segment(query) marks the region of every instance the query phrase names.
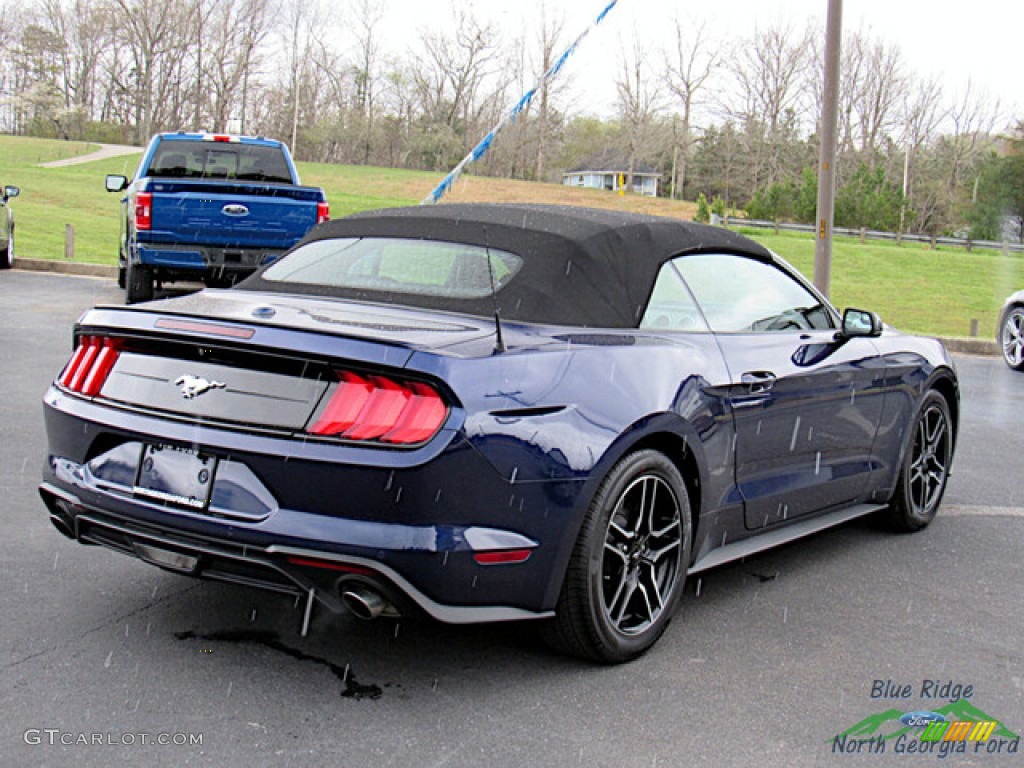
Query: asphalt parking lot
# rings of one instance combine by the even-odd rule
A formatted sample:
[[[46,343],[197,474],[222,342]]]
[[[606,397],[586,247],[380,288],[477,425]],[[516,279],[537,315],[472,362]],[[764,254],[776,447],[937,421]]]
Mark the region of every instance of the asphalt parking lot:
[[[690,584],[681,612],[652,652],[632,664],[606,669],[551,655],[525,625],[454,627],[405,620],[368,622],[315,612],[309,636],[301,638],[302,609],[283,597],[175,576],[121,555],[68,542],[52,528],[36,491],[45,450],[40,397],[71,352],[71,324],[92,303],[123,301],[112,280],[14,271],[0,275],[0,491],[5,501],[0,556],[0,666],[0,765],[295,766],[720,766],[937,765],[1024,766],[1009,734],[1024,734],[1024,557],[1024,482],[1024,374],[1013,374],[998,358],[958,357],[964,415],[953,478],[937,521],[918,535],[892,535],[864,520],[705,574]],[[891,711],[940,710],[956,696],[971,706],[957,711],[963,719],[999,720],[1002,735],[944,758],[938,749],[912,754],[890,739],[881,753],[836,736]]]

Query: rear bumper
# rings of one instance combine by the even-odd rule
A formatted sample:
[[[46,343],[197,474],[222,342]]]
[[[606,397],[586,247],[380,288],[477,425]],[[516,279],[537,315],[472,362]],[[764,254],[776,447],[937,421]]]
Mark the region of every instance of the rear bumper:
[[[381,592],[403,613],[419,611],[444,623],[462,624],[545,618],[553,615],[552,611],[530,611],[514,607],[497,605],[477,606],[449,605],[431,599],[399,572],[376,559],[325,551],[312,544],[306,547],[281,545],[255,546],[232,540],[186,534],[181,531],[150,523],[146,524],[91,507],[76,496],[50,483],[40,485],[40,494],[50,513],[51,522],[64,535],[85,544],[100,545],[181,574],[233,583],[301,597],[312,597],[334,612],[343,611],[340,593],[353,585],[367,585]]]
[[[180,246],[159,244],[140,245],[135,248],[135,258],[138,263],[161,269],[178,270],[195,273],[202,272],[233,273],[239,272],[249,273],[279,257],[283,251],[276,249],[237,247],[222,247],[187,245]]]
[[[579,484],[559,482],[510,483],[461,438],[407,452],[376,451],[371,464],[366,458],[370,451],[349,446],[329,446],[174,422],[99,405],[52,390],[46,395],[44,411],[50,447],[40,492],[59,531],[83,543],[99,544],[188,575],[236,582],[293,594],[312,594],[328,607],[337,611],[342,587],[353,580],[369,582],[401,610],[419,611],[446,623],[469,623],[551,617],[564,570],[562,553],[575,537],[572,511]],[[138,486],[141,446],[159,443],[218,457],[209,505],[204,509],[191,509]],[[528,550],[525,561],[495,563],[480,554]],[[182,558],[147,556],[150,547]],[[223,467],[228,485],[219,486]]]

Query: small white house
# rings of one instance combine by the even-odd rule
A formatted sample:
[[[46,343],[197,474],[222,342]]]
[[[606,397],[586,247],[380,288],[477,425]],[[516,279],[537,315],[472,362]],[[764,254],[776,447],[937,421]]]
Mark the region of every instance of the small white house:
[[[629,177],[629,164],[626,158],[606,152],[594,157],[577,167],[562,174],[562,185],[618,191],[626,185]],[[655,198],[658,194],[658,183],[662,174],[646,166],[635,165],[633,170],[631,192]]]

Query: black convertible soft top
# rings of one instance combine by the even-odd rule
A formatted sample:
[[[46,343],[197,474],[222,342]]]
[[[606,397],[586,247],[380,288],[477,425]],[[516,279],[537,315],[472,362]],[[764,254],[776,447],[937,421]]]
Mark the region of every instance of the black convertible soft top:
[[[768,259],[771,254],[757,243],[727,230],[668,218],[615,211],[564,206],[478,203],[409,207],[364,212],[318,225],[300,244],[330,238],[380,237],[430,240],[483,246],[516,254],[524,260],[520,272],[493,297],[459,298],[401,294],[357,288],[289,283],[262,279],[262,270],[239,285],[239,289],[321,295],[486,316],[493,314],[496,302],[503,319],[546,324],[608,328],[635,328],[639,323],[663,262],[680,254],[709,251],[745,253]]]

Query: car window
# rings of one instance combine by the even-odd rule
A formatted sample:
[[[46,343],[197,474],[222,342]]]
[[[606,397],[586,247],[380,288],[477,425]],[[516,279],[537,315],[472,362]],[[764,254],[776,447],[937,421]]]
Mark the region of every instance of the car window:
[[[671,262],[685,281],[700,307],[711,330],[720,333],[739,333],[796,331],[834,328],[832,315],[816,296],[797,280],[774,264],[732,254],[696,254],[677,258]]]
[[[481,298],[499,292],[515,275],[523,264],[519,255],[479,246],[438,241],[391,238],[330,238],[306,242],[268,268],[261,276],[265,281],[360,289],[393,293],[456,298]]]
[[[708,331],[708,327],[703,318],[690,292],[673,262],[664,264],[658,274],[652,294],[640,324],[640,328],[655,330]]]
[[[160,143],[156,150],[148,172],[151,176],[167,178],[211,178],[290,183],[292,179],[281,148],[277,146],[180,140],[168,140]]]

